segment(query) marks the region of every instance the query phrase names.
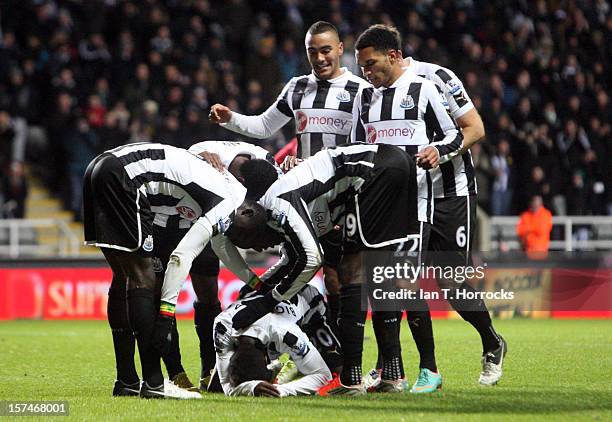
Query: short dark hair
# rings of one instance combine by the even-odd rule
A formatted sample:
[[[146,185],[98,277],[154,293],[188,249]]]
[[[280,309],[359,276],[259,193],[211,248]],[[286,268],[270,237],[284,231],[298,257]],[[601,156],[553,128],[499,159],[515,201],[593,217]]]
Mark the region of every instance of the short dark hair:
[[[236,387],[244,382],[256,380],[266,381],[271,382],[272,372],[267,367],[267,352],[264,345],[257,339],[246,336],[238,336],[238,344],[235,351],[229,362],[228,373],[231,386]]]
[[[317,21],[309,27],[307,33],[310,33],[311,35],[315,35],[327,32],[332,32],[339,38],[339,33],[336,27],[331,23],[324,21]]]
[[[359,36],[355,44],[355,50],[361,50],[372,46],[376,51],[401,50],[402,46],[401,36],[398,30],[394,27],[381,24],[377,24],[369,27]]]
[[[244,185],[247,189],[246,199],[250,199],[255,200],[259,199],[278,178],[278,172],[270,162],[262,159],[251,159],[243,164],[240,168],[240,172],[241,176],[244,180]]]
[[[235,213],[232,225],[230,227],[231,231],[248,232],[259,228],[267,224],[267,212],[263,207],[254,200],[250,199],[246,199],[238,208]]]

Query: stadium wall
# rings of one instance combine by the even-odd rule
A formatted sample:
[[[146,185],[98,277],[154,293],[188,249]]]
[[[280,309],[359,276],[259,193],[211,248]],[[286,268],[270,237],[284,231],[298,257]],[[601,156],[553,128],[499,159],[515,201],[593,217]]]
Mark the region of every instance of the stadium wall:
[[[541,268],[529,266],[506,265],[508,266],[488,269],[484,280],[476,287],[483,291],[510,291],[514,293],[512,300],[487,300],[487,305],[494,315],[499,317],[570,318],[612,318],[612,270],[597,268]],[[74,319],[106,319],[107,293],[112,277],[111,270],[102,262],[92,262],[87,264],[70,262],[55,263],[31,262],[26,266],[22,263],[18,266],[0,268],[0,320],[29,319],[67,320]],[[219,297],[223,307],[234,301],[243,283],[226,269],[222,269],[219,278]],[[180,318],[191,318],[193,314],[193,303],[195,295],[191,282],[187,280],[179,296],[176,315]],[[454,312],[450,312],[448,303],[441,298],[429,301],[434,317],[440,318],[457,317]],[[438,291],[435,281],[430,279],[421,281],[422,290]],[[312,282],[319,290],[323,290],[322,276],[318,274]],[[256,270],[262,273],[263,267]]]

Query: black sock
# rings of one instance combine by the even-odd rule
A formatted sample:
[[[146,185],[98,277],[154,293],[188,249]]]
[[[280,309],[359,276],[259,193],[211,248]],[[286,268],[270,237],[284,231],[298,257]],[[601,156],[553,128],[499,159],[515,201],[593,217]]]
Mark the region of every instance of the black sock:
[[[134,364],[135,338],[129,322],[128,313],[127,293],[124,289],[110,288],[108,294],[107,313],[109,325],[112,331],[113,343],[116,362],[117,379],[126,384],[134,384],[139,382],[139,377]]]
[[[199,338],[201,366],[201,378],[205,378],[206,376],[210,375],[210,371],[214,368],[216,361],[216,355],[214,346],[213,331],[214,320],[221,311],[221,306],[219,302],[211,304],[206,304],[198,301],[194,303],[194,321],[196,332]]]
[[[168,378],[171,380],[180,373],[186,371],[182,365],[182,360],[180,352],[180,346],[179,335],[176,322],[175,320],[169,351],[162,359],[168,373]],[[156,294],[155,297],[155,303],[156,309],[159,309],[161,302],[161,297]]]
[[[170,350],[166,356],[162,357],[165,366],[167,370],[169,379],[171,380],[180,373],[186,371],[182,365],[182,360],[180,350],[179,334],[177,329],[176,320],[173,330],[171,342],[171,346]]]
[[[341,382],[345,385],[356,385],[361,383],[361,370],[363,347],[364,328],[366,316],[366,312],[361,310],[361,285],[342,286],[340,298],[339,323],[340,342],[342,346],[343,354],[343,369],[341,375]]]
[[[399,337],[399,333],[402,313],[395,311],[377,311],[372,313],[372,321],[378,346],[379,357],[378,355],[377,369],[382,369],[382,374],[381,378],[387,380],[395,380],[404,377],[403,364],[401,357],[401,349]]]
[[[420,357],[419,368],[426,368],[434,372],[437,372],[437,368],[435,356],[435,348],[431,317],[427,304],[419,304],[417,309],[423,309],[423,307],[427,306],[427,310],[407,311],[407,321],[413,338],[416,344]]]
[[[483,354],[488,351],[493,350],[499,347],[500,341],[498,334],[494,330],[490,316],[485,303],[482,299],[455,299],[454,295],[448,301],[464,320],[468,322],[477,330],[480,335],[483,349]],[[468,292],[475,292],[474,288],[465,282],[456,290],[464,290]]]
[[[141,362],[143,379],[151,387],[157,387],[163,384],[163,375],[161,371],[160,358],[159,354],[152,348],[151,341],[152,333],[154,329],[155,321],[158,312],[155,303],[153,291],[145,288],[136,288],[128,291],[128,297],[130,321],[135,332]]]
[[[332,330],[337,337],[338,335],[338,320],[340,304],[340,295],[336,294],[332,295],[331,293],[326,296],[327,300],[327,304],[329,312],[328,321]]]

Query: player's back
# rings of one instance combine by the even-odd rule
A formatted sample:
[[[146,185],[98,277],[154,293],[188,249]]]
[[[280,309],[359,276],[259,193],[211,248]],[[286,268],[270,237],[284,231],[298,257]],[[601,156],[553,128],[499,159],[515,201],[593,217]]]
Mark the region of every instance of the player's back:
[[[107,152],[117,157],[127,174],[134,184],[146,193],[151,205],[152,211],[157,214],[172,215],[180,214],[183,218],[193,221],[225,199],[233,199],[236,204],[240,203],[245,194],[245,189],[228,171],[222,174],[203,160],[186,150],[168,145],[156,143],[140,143],[118,147]]]

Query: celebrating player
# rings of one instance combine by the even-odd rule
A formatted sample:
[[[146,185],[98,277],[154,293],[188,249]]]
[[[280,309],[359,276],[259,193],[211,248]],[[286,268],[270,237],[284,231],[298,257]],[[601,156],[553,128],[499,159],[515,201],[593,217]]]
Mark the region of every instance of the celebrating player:
[[[476,219],[476,188],[473,167],[468,149],[483,136],[482,122],[460,82],[451,71],[432,64],[417,62],[410,58],[404,61],[401,56],[401,40],[396,28],[375,24],[364,32],[356,43],[357,57],[366,77],[376,89],[366,89],[356,103],[359,122],[353,124],[357,141],[367,139],[371,142],[401,145],[408,151],[416,152],[417,164],[428,171],[420,171],[420,190],[432,194],[434,198],[433,207],[423,208],[426,212],[423,228],[422,250],[429,250],[426,263],[436,257],[436,265],[471,266],[471,247]],[[451,115],[458,121],[467,140],[456,138],[441,150],[414,141],[414,136],[406,136],[384,129],[391,124],[409,128],[413,119],[422,117],[427,121],[429,139],[435,140],[444,135],[430,110],[417,112],[412,103],[421,105],[423,96],[422,81],[414,81],[418,76],[434,83]],[[501,378],[503,358],[506,348],[502,338],[496,334],[483,300],[468,300],[450,299],[451,305],[481,333],[483,348],[483,369],[479,382],[486,385],[494,384]],[[420,350],[433,350],[433,336],[430,322],[424,323],[417,325],[409,324]],[[431,359],[422,359],[422,368],[420,388],[428,391],[426,379],[436,379]],[[473,290],[467,283],[458,284],[453,280],[437,280],[441,288]]]
[[[200,397],[198,393],[191,393],[164,382],[154,338],[164,347],[174,328],[174,310],[179,290],[195,257],[202,251],[210,238],[226,230],[231,222],[231,216],[245,197],[246,189],[229,174],[221,174],[195,155],[181,149],[161,144],[148,143],[122,146],[106,152],[95,158],[89,165],[85,175],[84,190],[85,239],[87,244],[100,247],[113,272],[113,280],[109,291],[108,318],[112,330],[117,367],[117,380],[113,391],[113,395],[138,395],[149,398],[160,397]],[[166,277],[162,290],[161,308],[157,307],[154,298],[155,278],[151,253],[155,249],[152,229],[153,215],[150,205],[171,199],[173,204],[165,204],[179,211],[182,216],[196,222],[185,236],[194,255],[184,254],[181,249],[171,255]],[[134,345],[133,331],[135,331],[142,367],[143,382],[141,386],[133,361]]]
[[[194,303],[194,322],[199,341],[201,365],[200,390],[206,390],[210,380],[210,374],[215,365],[215,354],[212,333],[214,319],[221,311],[221,305],[218,296],[218,287],[219,261],[210,244],[194,260],[189,273],[197,299]],[[169,206],[177,200],[161,194],[150,198],[151,209],[155,214],[153,221],[153,238],[155,242],[153,253],[156,274],[162,278],[158,283],[161,289],[163,278],[171,254],[192,225],[189,208],[183,205],[175,207]],[[243,181],[241,170],[244,164],[252,158],[265,159],[276,165],[270,153],[261,147],[243,142],[219,141],[204,141],[192,145],[189,151],[202,157],[221,172],[228,170],[237,180]],[[174,344],[169,353],[163,356],[168,372],[169,377],[176,385],[187,388],[193,387],[185,373],[182,365],[178,342],[178,332],[174,329],[173,340]],[[183,194],[175,191],[179,195]]]
[[[330,370],[319,352],[298,324],[306,323],[315,315],[324,317],[326,307],[312,304],[313,300],[318,298],[318,305],[322,298],[315,287],[306,285],[293,302],[281,302],[276,305],[273,313],[269,313],[252,324],[242,329],[233,328],[232,321],[234,317],[252,298],[240,300],[231,305],[216,318],[214,329],[215,346],[217,353],[217,370],[222,388],[226,395],[256,395],[274,397],[281,397],[314,394],[332,378]],[[278,358],[282,353],[288,353],[302,376],[298,379],[284,384],[272,384],[275,374],[269,368],[269,360]]]
[[[446,162],[458,154],[462,144],[462,136],[447,113],[441,98],[434,84],[429,81],[403,69],[400,35],[395,28],[382,25],[373,25],[361,34],[356,43],[356,58],[366,77],[373,86],[365,89],[356,98],[353,111],[352,140],[380,144],[391,144],[399,146],[416,159],[419,166],[418,176],[419,221],[431,223],[432,215],[431,177],[425,169],[434,168],[441,162]],[[420,375],[410,391],[417,393],[434,391],[441,386],[442,379],[437,370],[429,310],[407,310],[408,322],[420,354]],[[353,242],[357,251],[364,243],[355,230]],[[358,259],[358,254],[350,256],[345,252],[345,265],[352,265],[352,259]],[[399,332],[392,324],[396,324],[392,319],[385,330],[389,332]],[[347,219],[354,218],[355,210],[347,214]],[[350,381],[354,383],[361,380],[356,377]],[[420,244],[420,249],[427,245]],[[384,355],[382,365],[384,370]]]
[[[361,78],[353,74],[347,69],[340,66],[340,58],[343,53],[343,46],[336,27],[328,22],[320,21],[313,24],[306,33],[305,42],[307,57],[312,69],[311,74],[294,77],[286,84],[278,98],[264,113],[256,116],[246,116],[236,112],[221,104],[216,104],[211,107],[210,119],[228,129],[248,136],[262,139],[269,137],[294,119],[298,144],[298,158],[310,157],[322,149],[342,144],[348,141],[352,121],[351,112],[355,96],[367,83]],[[328,301],[332,315],[332,320],[336,321],[339,305],[339,289],[338,276],[334,267],[336,263],[325,259],[324,272]],[[338,251],[330,251],[340,243],[340,232],[330,232],[329,238],[323,242],[327,258],[333,255],[340,256]]]
[[[363,205],[362,228],[369,243],[387,245],[391,247],[419,236],[416,203],[416,173],[414,161],[402,151],[392,146],[354,145],[325,150],[306,160],[272,184],[258,202],[246,201],[237,213],[234,226],[226,235],[239,247],[259,249],[281,243],[283,256],[278,263],[261,276],[262,284],[276,287],[260,300],[252,301],[233,318],[234,327],[243,327],[270,311],[277,302],[291,297],[314,276],[321,263],[321,253],[318,238],[332,230],[337,220],[343,216],[346,202],[357,192]],[[343,287],[343,299],[350,299],[350,312],[358,322],[347,323],[347,318],[340,320],[340,337],[346,366],[345,344],[357,350],[352,352],[348,374],[353,374],[352,366],[361,367],[361,356],[365,310],[361,310],[361,285],[351,283],[349,288]],[[329,393],[364,394],[365,390],[359,381]],[[381,341],[390,341],[396,344],[382,344],[382,348],[399,355],[399,343],[391,336],[385,336]],[[261,174],[268,171],[265,162],[261,162]],[[386,373],[396,373],[395,368],[388,367]],[[394,197],[394,201],[384,200],[385,196]],[[384,387],[398,387],[393,382]],[[388,221],[398,222],[391,226]],[[344,366],[342,374],[348,373]],[[399,374],[392,379],[398,381]],[[358,359],[359,365],[353,363]]]
[[[451,265],[455,266],[472,265],[472,246],[476,224],[477,190],[474,166],[469,149],[485,135],[483,122],[461,82],[451,70],[431,63],[417,61],[410,57],[403,60],[407,70],[434,82],[445,99],[451,116],[460,128],[463,136],[463,143],[458,155],[430,170],[434,200],[434,210],[433,223],[424,234],[430,238],[424,240],[424,244],[437,256],[446,258],[438,265]],[[507,348],[505,340],[495,330],[484,300],[454,299],[448,300],[455,310],[479,332],[482,344],[482,371],[479,378],[479,383],[485,385],[495,385],[501,377],[503,361]],[[447,288],[455,290],[473,291],[472,287],[465,282],[458,285],[453,280],[437,279],[440,288]]]

